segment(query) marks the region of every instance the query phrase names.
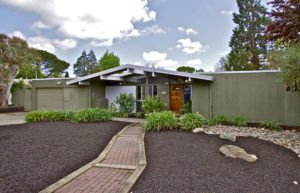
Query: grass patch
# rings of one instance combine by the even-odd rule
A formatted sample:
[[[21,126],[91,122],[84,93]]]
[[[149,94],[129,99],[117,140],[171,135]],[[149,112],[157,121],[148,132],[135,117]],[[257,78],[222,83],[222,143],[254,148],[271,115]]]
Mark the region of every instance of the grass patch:
[[[147,131],[154,130],[158,131],[163,130],[171,130],[175,128],[176,127],[177,121],[176,117],[174,113],[170,111],[164,111],[162,112],[149,113],[147,116],[147,117],[145,125],[145,130]]]
[[[180,117],[179,124],[181,128],[181,130],[190,131],[194,129],[199,127],[203,127],[204,123],[204,119],[203,116],[198,113],[188,113]]]

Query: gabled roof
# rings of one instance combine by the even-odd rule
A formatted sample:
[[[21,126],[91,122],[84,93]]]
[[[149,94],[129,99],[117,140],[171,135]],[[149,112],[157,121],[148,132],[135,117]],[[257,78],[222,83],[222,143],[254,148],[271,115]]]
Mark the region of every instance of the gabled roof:
[[[106,77],[110,76],[117,80],[123,78],[120,76],[125,76],[134,74],[138,74],[153,73],[164,74],[168,75],[184,77],[194,79],[204,80],[209,81],[213,81],[214,78],[210,76],[197,74],[188,73],[169,70],[162,69],[158,68],[154,68],[148,67],[129,64],[125,64],[127,65],[123,65],[110,69],[96,73],[91,74],[83,77],[79,77],[74,79],[67,82],[65,83],[68,85],[72,84],[91,79],[97,77],[100,79],[106,80]],[[126,71],[124,70],[128,70],[122,74],[116,75],[111,75],[119,72]]]

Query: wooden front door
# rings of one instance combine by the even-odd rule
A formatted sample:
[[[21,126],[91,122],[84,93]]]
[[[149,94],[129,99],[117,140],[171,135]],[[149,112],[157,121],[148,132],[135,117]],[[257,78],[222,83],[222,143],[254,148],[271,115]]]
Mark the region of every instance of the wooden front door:
[[[170,110],[176,113],[180,113],[179,112],[182,106],[183,100],[183,85],[177,84],[173,84],[175,85],[170,85]]]

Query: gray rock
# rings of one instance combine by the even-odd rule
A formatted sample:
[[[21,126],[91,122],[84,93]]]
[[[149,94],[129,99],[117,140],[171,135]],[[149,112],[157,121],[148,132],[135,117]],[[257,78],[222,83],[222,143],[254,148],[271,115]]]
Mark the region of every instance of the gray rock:
[[[257,156],[253,154],[249,154],[243,149],[237,146],[231,145],[224,145],[218,150],[227,157],[235,158],[239,158],[245,160],[249,162],[254,162],[258,160]]]
[[[195,128],[195,129],[191,131],[194,133],[204,133],[205,132],[203,128]]]
[[[221,139],[230,140],[230,141],[235,142],[236,140],[236,136],[233,134],[225,133],[221,133],[220,136]]]

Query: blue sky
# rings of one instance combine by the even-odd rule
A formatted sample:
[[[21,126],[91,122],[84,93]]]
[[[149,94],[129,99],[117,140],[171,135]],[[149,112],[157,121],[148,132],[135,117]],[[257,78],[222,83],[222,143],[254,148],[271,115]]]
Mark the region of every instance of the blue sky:
[[[232,20],[232,12],[237,11],[236,0],[118,0],[46,0],[42,1],[36,0],[0,0],[0,33],[22,37],[33,47],[46,50],[55,54],[60,58],[65,60],[71,64],[69,71],[72,71],[73,65],[84,49],[88,52],[93,49],[98,59],[103,55],[106,50],[112,51],[119,56],[122,64],[128,63],[142,65],[151,64],[168,69],[175,69],[180,66],[192,66],[197,69],[202,68],[206,71],[213,71],[218,59],[230,51],[228,44],[234,27]],[[265,6],[266,0],[262,2]]]

